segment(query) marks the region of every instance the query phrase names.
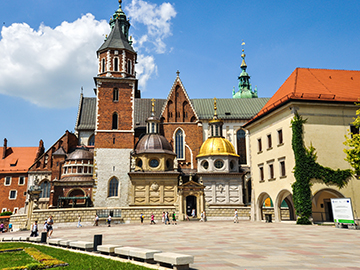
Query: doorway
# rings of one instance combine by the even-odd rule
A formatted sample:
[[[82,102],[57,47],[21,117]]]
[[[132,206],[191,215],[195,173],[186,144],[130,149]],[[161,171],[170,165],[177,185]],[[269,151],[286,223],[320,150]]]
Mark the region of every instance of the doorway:
[[[186,212],[187,216],[191,217],[191,215],[194,208],[195,210],[195,216],[197,216],[197,206],[196,202],[197,200],[196,196],[190,195],[186,197]]]

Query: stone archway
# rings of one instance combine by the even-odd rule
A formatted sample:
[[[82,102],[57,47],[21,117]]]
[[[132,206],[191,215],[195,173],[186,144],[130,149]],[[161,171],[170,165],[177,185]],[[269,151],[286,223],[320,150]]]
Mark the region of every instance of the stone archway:
[[[85,197],[86,195],[86,194],[83,190],[79,188],[76,188],[71,190],[67,193],[67,197]],[[75,204],[84,204],[85,202],[85,200],[83,199],[79,199],[78,201],[77,199]]]
[[[256,220],[258,221],[265,220],[265,215],[268,214],[273,214],[273,207],[271,207],[271,205],[265,208],[263,206],[265,202],[269,197],[271,203],[271,201],[272,201],[270,196],[268,193],[264,192],[262,192],[258,197],[256,204]]]
[[[294,207],[292,195],[290,191],[283,189],[285,190],[281,190],[277,196],[274,207],[275,217],[275,221],[279,222],[283,220],[296,220],[295,208]],[[287,209],[282,206],[283,203],[284,205],[284,200],[287,206]]]
[[[333,222],[333,217],[331,203],[330,199],[333,198],[344,198],[344,195],[339,192],[339,191],[329,188],[325,188],[320,190],[316,192],[312,198],[312,211],[313,221],[314,223],[321,222]]]

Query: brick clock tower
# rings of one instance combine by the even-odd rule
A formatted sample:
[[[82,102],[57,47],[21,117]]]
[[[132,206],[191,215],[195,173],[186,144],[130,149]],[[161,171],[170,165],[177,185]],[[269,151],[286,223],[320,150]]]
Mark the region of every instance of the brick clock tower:
[[[130,24],[121,6],[121,0],[119,0],[119,8],[110,20],[111,32],[97,52],[98,62],[98,75],[94,78],[96,86],[96,112],[95,145],[94,157],[95,161],[95,187],[93,192],[94,206],[124,207],[128,205],[128,197],[129,179],[128,174],[130,167],[130,154],[134,147],[134,99],[138,97],[139,93],[137,86],[138,81],[135,76],[135,66],[137,55],[132,46],[132,42],[129,33]]]

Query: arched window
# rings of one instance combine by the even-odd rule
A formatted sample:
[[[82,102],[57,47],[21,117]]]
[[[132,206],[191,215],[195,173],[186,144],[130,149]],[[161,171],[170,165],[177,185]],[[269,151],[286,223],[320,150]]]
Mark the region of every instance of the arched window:
[[[94,146],[95,141],[95,137],[93,133],[89,138],[88,143],[89,146]]]
[[[40,198],[49,198],[50,196],[50,186],[51,186],[49,181],[45,180],[47,181],[43,181],[40,185],[41,189]]]
[[[184,140],[183,131],[180,129],[176,132],[175,137],[175,150],[178,159],[184,159]]]
[[[112,117],[112,127],[113,131],[114,129],[118,129],[118,117],[117,113],[114,113]]]
[[[131,60],[128,60],[127,65],[127,69],[129,74],[132,74],[131,64]]]
[[[106,72],[105,71],[105,60],[103,57],[102,62],[102,73]]]
[[[247,163],[246,156],[246,134],[244,130],[241,129],[237,131],[237,151],[239,156],[240,154],[240,164],[245,164]]]
[[[114,88],[113,91],[113,101],[118,101],[119,97],[119,92],[117,88]]]
[[[119,63],[117,62],[119,62],[118,59],[119,58],[114,58],[114,71],[118,71],[118,67]]]
[[[109,193],[108,197],[111,197],[118,196],[118,189],[119,183],[118,181],[115,177],[111,179],[109,183]]]

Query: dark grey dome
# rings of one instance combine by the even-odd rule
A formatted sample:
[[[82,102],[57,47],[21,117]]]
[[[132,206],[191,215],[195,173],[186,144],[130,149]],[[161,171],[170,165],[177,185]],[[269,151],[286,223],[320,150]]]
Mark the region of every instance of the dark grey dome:
[[[87,149],[81,148],[79,149],[77,149],[70,154],[67,158],[67,160],[92,160],[94,155],[92,155],[94,154]]]
[[[176,155],[173,151],[171,146],[169,142],[167,141],[165,137],[159,134],[155,134],[151,133],[152,134],[147,134],[142,137],[138,143],[136,147],[135,152],[136,154],[147,153],[165,153],[173,155]]]

